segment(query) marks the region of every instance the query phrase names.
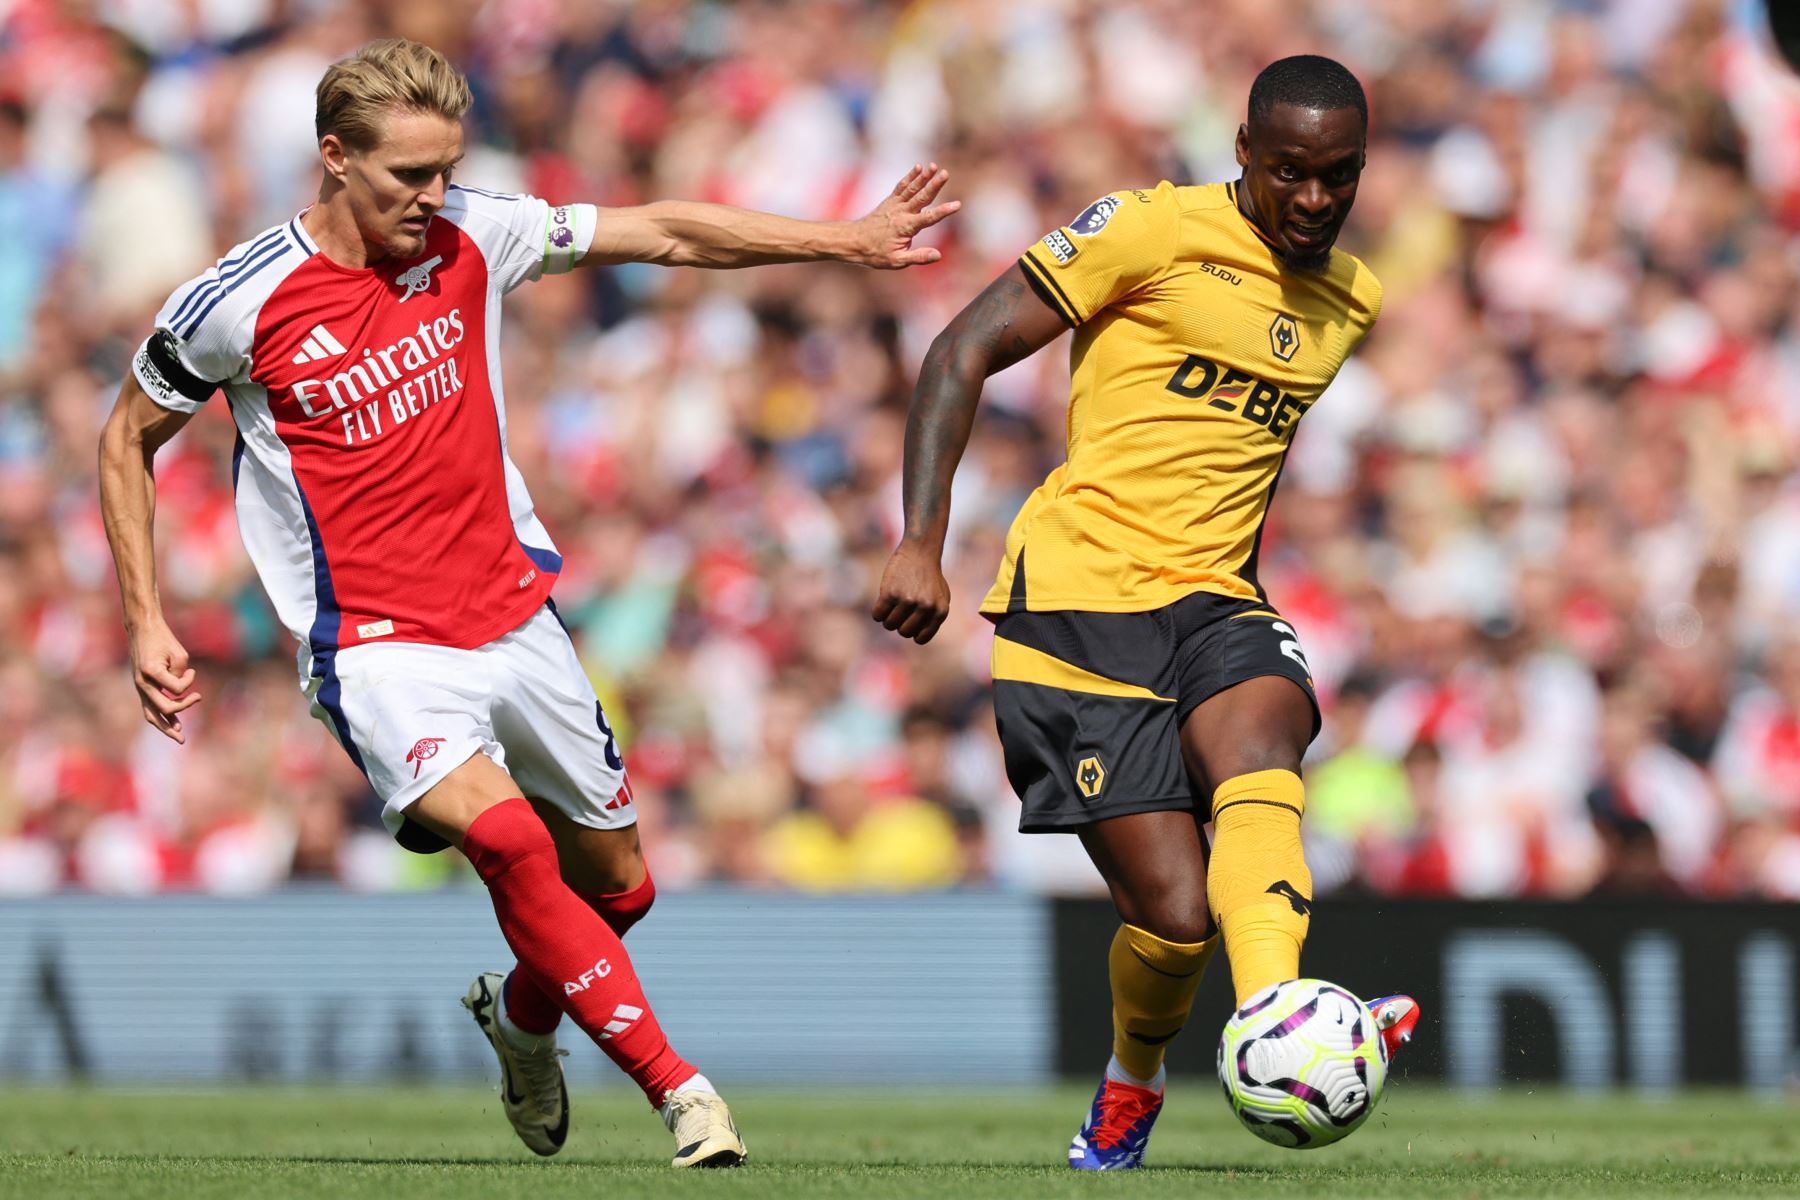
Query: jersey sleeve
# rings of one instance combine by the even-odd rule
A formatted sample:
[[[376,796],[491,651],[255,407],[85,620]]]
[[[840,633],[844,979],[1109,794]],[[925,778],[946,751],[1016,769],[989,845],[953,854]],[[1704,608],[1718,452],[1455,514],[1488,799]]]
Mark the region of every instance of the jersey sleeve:
[[[248,371],[251,331],[238,305],[222,303],[226,289],[217,266],[176,290],[155,317],[155,328],[133,357],[132,370],[140,386],[158,405],[175,411],[194,413],[218,388]]]
[[[1072,325],[1077,325],[1157,279],[1174,261],[1180,221],[1180,208],[1174,185],[1165,181],[1153,191],[1125,190],[1101,197],[1065,226],[1052,231],[1026,251],[1019,261],[1026,277],[1040,296]]]
[[[453,218],[474,241],[485,257],[491,283],[503,293],[545,274],[559,274],[571,270],[590,246],[597,220],[596,206],[585,204],[550,205],[547,201],[530,195],[501,193],[458,185],[451,188],[443,215]]]
[[[1359,345],[1367,336],[1379,318],[1384,295],[1382,286],[1372,271],[1361,260],[1356,260],[1356,272],[1352,282],[1352,321],[1356,331],[1352,347]]]

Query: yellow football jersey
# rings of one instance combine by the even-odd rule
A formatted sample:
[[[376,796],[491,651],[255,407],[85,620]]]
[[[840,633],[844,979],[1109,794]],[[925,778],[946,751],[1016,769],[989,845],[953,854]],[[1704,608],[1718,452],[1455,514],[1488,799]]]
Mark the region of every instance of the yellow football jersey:
[[[1158,609],[1196,591],[1262,599],[1255,568],[1261,532],[1295,426],[1377,319],[1382,288],[1363,262],[1334,248],[1327,268],[1316,273],[1287,272],[1265,238],[1236,207],[1236,183],[1181,187],[1165,182],[1154,190],[1111,193],[1026,251],[1020,265],[1038,293],[1075,326],[1066,459],[1027,500],[1010,529],[1000,576],[982,603],[982,612],[1074,610],[1130,612]]]

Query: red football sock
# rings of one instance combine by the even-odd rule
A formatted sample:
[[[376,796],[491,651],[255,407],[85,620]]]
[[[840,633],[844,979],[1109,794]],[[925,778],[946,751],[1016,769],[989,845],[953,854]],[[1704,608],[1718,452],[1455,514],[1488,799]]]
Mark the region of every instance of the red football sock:
[[[506,1018],[510,1023],[526,1033],[541,1036],[553,1033],[561,1022],[563,1011],[552,994],[530,975],[520,963],[509,973],[502,989],[502,1006]]]
[[[655,901],[656,890],[646,862],[644,870],[644,877],[637,887],[622,892],[582,897],[606,922],[611,929],[621,938],[646,914]]]
[[[554,994],[543,986],[526,971],[516,967],[505,983],[503,1005],[508,1020],[520,1030],[540,1036],[549,1034],[557,1028],[563,1014]],[[646,864],[644,878],[637,887],[622,892],[582,897],[620,938],[642,918],[654,902],[656,890]]]
[[[525,969],[524,975],[563,989],[562,1006],[614,1062],[641,1087],[653,1106],[660,1106],[667,1094],[698,1072],[671,1048],[652,1011],[618,935],[560,879],[555,846],[546,828],[523,798],[512,798],[485,811],[472,822],[464,837],[464,852],[488,888],[503,935]]]

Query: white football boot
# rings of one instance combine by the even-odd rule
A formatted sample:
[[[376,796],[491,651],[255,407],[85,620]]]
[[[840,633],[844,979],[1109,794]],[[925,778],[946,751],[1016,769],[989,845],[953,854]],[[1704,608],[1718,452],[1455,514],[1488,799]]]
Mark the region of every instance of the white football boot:
[[[520,1047],[506,1036],[501,1023],[502,990],[506,975],[493,970],[477,976],[462,1001],[495,1051],[500,1064],[502,1101],[506,1115],[519,1138],[534,1152],[545,1157],[556,1154],[565,1144],[569,1119],[568,1097],[561,1060],[568,1052],[557,1047],[554,1033],[545,1036],[535,1048]]]
[[[660,1111],[665,1125],[674,1134],[677,1149],[671,1165],[678,1168],[705,1167],[719,1168],[741,1166],[748,1154],[724,1100],[712,1090],[686,1090],[669,1093]]]

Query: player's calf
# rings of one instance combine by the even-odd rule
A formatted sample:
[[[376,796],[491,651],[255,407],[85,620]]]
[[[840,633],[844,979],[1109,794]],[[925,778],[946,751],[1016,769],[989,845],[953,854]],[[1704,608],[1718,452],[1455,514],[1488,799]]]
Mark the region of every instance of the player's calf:
[[[1212,805],[1215,833],[1207,876],[1208,897],[1219,924],[1239,1006],[1266,986],[1298,977],[1300,953],[1310,926],[1312,879],[1305,862],[1299,824],[1304,808],[1304,788],[1298,775],[1288,770],[1263,770],[1230,777],[1215,790]]]
[[[529,973],[516,969],[507,977],[504,1009],[508,1017],[522,1030],[535,1034],[553,1034],[564,1014],[556,996],[537,982]],[[637,886],[620,892],[580,896],[621,939],[648,911],[654,902],[657,890],[646,866],[643,877]]]

